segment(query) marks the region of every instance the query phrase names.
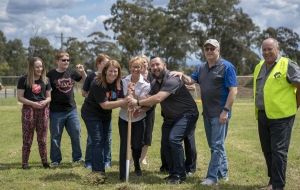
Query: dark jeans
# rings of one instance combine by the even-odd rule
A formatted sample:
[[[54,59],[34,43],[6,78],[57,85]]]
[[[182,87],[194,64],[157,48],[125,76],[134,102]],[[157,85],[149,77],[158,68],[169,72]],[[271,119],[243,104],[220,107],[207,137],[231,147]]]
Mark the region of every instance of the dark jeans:
[[[88,131],[88,135],[91,137],[92,143],[92,171],[98,171],[105,172],[104,153],[105,142],[107,141],[109,134],[109,128],[111,124],[111,120],[109,118],[108,120],[102,119],[98,117],[88,117],[82,116],[83,119],[86,125]]]
[[[261,146],[266,162],[268,171],[268,175],[270,178],[270,182],[272,185],[273,189],[280,188],[284,188],[285,184],[286,174],[287,161],[287,157],[290,141],[293,123],[294,123],[295,116],[279,119],[268,119],[264,111],[258,111],[258,127]]]
[[[184,159],[184,152],[182,142],[186,137],[193,137],[192,133],[194,133],[197,119],[198,119],[198,115],[186,114],[179,119],[175,121],[177,122],[172,123],[164,121],[162,128],[162,132],[161,151],[162,156],[165,160],[169,170],[169,175],[184,178],[186,177],[186,171]],[[188,149],[191,153],[192,149],[195,157],[196,153],[196,147],[192,147]],[[195,144],[191,143],[190,145],[194,146]],[[196,160],[194,158],[189,160]]]
[[[106,140],[104,147],[104,160],[105,166],[111,166],[111,152],[112,134],[112,127],[110,124],[108,131],[108,138]],[[92,141],[90,136],[88,134],[87,140],[85,156],[85,162],[86,166],[91,165],[92,159]]]
[[[143,118],[142,120],[135,122],[132,123],[131,136],[131,143],[132,155],[134,163],[135,168],[136,170],[140,170],[140,166],[139,161],[141,154],[142,148],[144,144],[143,141],[143,137],[145,125],[145,122]],[[120,180],[124,180],[126,176],[126,161],[127,141],[127,136],[128,122],[120,118],[119,119],[119,125],[120,145],[119,164],[119,168]]]

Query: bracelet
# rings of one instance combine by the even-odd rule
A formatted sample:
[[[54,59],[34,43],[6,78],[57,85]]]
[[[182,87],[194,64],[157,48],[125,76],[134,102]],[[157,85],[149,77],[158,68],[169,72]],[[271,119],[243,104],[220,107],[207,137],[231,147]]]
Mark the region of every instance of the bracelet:
[[[140,106],[139,101],[139,99],[137,99],[137,106]]]
[[[223,110],[227,112],[231,112],[229,111],[231,110],[226,107],[224,107]]]

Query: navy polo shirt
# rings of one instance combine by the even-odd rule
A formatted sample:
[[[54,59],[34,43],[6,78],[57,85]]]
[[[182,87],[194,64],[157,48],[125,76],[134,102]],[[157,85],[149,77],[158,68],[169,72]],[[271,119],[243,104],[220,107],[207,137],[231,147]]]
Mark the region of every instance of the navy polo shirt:
[[[192,73],[191,78],[199,84],[201,89],[201,96],[203,107],[203,115],[207,117],[219,117],[225,105],[229,92],[229,87],[236,87],[237,85],[236,69],[230,62],[224,59],[219,59],[213,67],[209,68],[207,63],[200,64],[200,65],[196,72]]]

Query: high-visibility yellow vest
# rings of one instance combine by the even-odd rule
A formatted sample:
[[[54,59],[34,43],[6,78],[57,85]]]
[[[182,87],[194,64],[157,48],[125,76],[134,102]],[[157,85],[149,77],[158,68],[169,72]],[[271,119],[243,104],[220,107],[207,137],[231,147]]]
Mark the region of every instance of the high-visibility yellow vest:
[[[287,82],[287,72],[289,59],[282,56],[273,68],[268,77],[263,88],[264,98],[264,102],[265,110],[266,114],[269,119],[276,119],[288,117],[296,114],[297,109],[296,92],[296,88],[291,84]],[[256,80],[258,76],[262,66],[264,62],[264,59],[255,67],[253,81],[254,100],[255,100],[256,90]],[[256,109],[256,119],[257,117],[257,107]]]

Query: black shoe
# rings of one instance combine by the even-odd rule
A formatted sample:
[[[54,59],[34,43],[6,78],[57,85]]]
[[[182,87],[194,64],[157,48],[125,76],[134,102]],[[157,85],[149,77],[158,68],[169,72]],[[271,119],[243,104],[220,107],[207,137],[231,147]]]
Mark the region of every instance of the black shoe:
[[[183,178],[176,176],[171,176],[169,177],[168,175],[168,180],[167,178],[166,183],[171,184],[180,184],[184,182],[185,181],[185,177],[181,177]]]
[[[26,170],[30,169],[29,165],[27,164],[23,164],[22,167],[22,169]]]
[[[169,171],[169,169],[163,166],[160,167],[160,172],[163,173],[168,173]]]
[[[138,169],[136,170],[135,171],[136,176],[142,176],[142,171]]]
[[[50,168],[50,167],[49,163],[45,162],[47,163],[43,163],[43,166],[45,169]]]

